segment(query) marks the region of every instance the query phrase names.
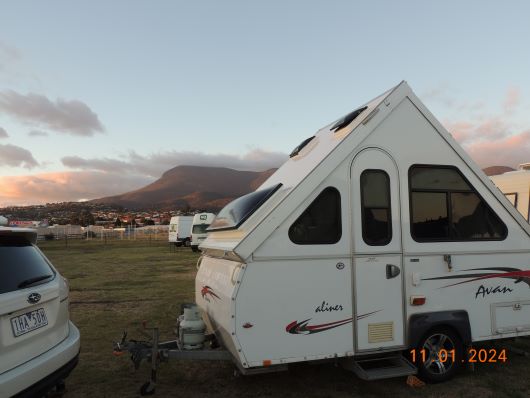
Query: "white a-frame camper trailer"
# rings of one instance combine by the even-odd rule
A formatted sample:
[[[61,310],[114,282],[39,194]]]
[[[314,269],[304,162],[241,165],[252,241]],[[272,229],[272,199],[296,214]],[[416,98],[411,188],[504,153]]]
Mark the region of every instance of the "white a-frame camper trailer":
[[[337,359],[367,380],[416,372],[429,381],[448,380],[467,357],[466,352],[473,342],[530,335],[530,226],[409,88],[404,82],[305,139],[291,154],[289,160],[255,191],[228,204],[212,223],[207,240],[202,243],[203,254],[196,280],[196,301],[209,328],[244,372],[302,361]],[[501,362],[506,354],[489,350],[487,355]],[[413,365],[403,359],[402,353],[408,354]]]
[[[367,380],[418,373],[426,381],[437,382],[449,379],[466,362],[506,362],[506,351],[472,348],[474,342],[530,335],[530,225],[475,164],[404,82],[322,129],[294,149],[289,160],[255,191],[228,204],[210,225],[208,238],[199,246],[203,252],[196,278],[196,301],[211,336],[224,350],[202,350],[203,323],[195,306],[187,307],[178,328],[178,341],[159,344],[156,332],[153,347],[123,342],[114,345],[118,352],[126,348],[136,357],[152,355],[155,375],[157,358],[204,359],[232,359],[243,374],[279,370],[294,362],[325,360],[336,361]],[[157,378],[153,376],[143,390],[152,391]]]

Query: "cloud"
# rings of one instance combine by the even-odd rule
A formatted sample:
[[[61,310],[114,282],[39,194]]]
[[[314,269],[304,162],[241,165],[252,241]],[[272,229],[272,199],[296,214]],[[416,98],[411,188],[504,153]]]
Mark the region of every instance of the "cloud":
[[[41,126],[56,131],[77,136],[92,136],[99,132],[104,132],[104,128],[97,115],[84,103],[78,100],[70,100],[58,99],[54,102],[50,101],[46,96],[31,93],[24,95],[8,90],[0,93],[0,110],[25,124]]]
[[[513,132],[513,128],[510,122],[501,116],[491,116],[489,117],[466,121],[445,122],[446,127],[453,135],[455,139],[463,145],[469,145],[479,141],[495,141],[510,136]]]
[[[51,202],[76,201],[116,195],[141,188],[159,178],[162,173],[178,165],[191,165],[227,167],[242,170],[253,170],[260,171],[279,166],[287,159],[287,155],[279,152],[271,152],[259,149],[253,149],[244,154],[238,155],[229,155],[225,154],[211,155],[195,152],[187,152],[167,151],[144,156],[134,152],[130,152],[122,159],[103,158],[87,159],[76,156],[70,156],[62,159],[63,164],[67,167],[79,169],[75,171],[70,171],[21,176],[0,176],[0,206],[39,204]],[[0,166],[2,158],[1,145],[0,147]]]
[[[8,138],[9,136],[5,129],[1,127],[0,128],[0,139],[3,138]]]
[[[240,170],[261,171],[278,167],[287,160],[288,156],[284,153],[267,151],[259,149],[254,149],[242,155],[216,154],[207,154],[196,152],[164,151],[145,156],[132,151],[123,159],[103,158],[82,158],[78,156],[68,156],[61,159],[64,166],[74,169],[85,170],[94,170],[108,172],[118,172],[126,174],[136,174],[153,177],[159,177],[164,172],[176,166],[181,165],[224,167]]]
[[[33,137],[45,137],[49,135],[48,133],[43,131],[37,130],[33,130],[28,133],[28,136]]]
[[[426,91],[421,94],[421,98],[425,101],[430,101],[430,100],[442,103],[449,108],[453,108],[456,102],[455,99],[449,96],[448,93],[451,90],[448,84],[445,83],[430,89]]]
[[[140,188],[153,181],[152,178],[134,175],[129,176],[118,173],[109,173],[84,171],[68,172],[46,173],[23,176],[0,176],[0,185],[2,189],[0,193],[0,207],[12,205],[25,205],[67,201],[77,201],[83,199],[91,199],[118,194]]]
[[[35,167],[39,165],[29,150],[10,144],[0,145],[0,166],[22,167],[30,169]],[[1,185],[3,191],[6,187]]]
[[[422,93],[420,96],[425,102],[436,102],[442,104],[448,109],[455,111],[473,112],[484,110],[485,106],[484,101],[465,101],[457,100],[454,95],[452,95],[455,90],[451,88],[448,84],[441,84]]]
[[[464,147],[471,157],[482,167],[486,167],[496,165],[510,166],[515,168],[518,164],[527,163],[530,159],[530,129],[522,132],[499,138],[499,139],[487,141],[478,141]]]
[[[480,114],[467,120],[445,121],[444,124],[447,129],[481,167],[500,165],[515,167],[519,164],[530,161],[530,130],[520,128],[513,122],[512,118],[521,101],[520,91],[516,88],[508,89],[499,114]]]

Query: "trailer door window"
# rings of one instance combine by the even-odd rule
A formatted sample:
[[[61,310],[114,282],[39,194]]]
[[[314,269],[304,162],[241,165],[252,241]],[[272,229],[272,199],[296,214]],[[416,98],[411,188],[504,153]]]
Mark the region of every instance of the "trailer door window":
[[[362,231],[363,239],[368,245],[377,246],[387,245],[391,240],[392,235],[390,196],[390,182],[388,174],[382,170],[364,170],[360,177],[361,193],[362,221]]]
[[[449,166],[431,166],[417,165],[411,167],[409,171],[411,230],[412,237],[419,242],[446,241],[501,240],[505,238],[507,234],[506,226],[468,182],[457,168]]]
[[[313,244],[333,244],[339,241],[342,233],[341,228],[341,214],[340,193],[336,188],[328,187],[321,192],[318,196],[290,227],[288,234],[291,241],[296,244],[306,245]]]

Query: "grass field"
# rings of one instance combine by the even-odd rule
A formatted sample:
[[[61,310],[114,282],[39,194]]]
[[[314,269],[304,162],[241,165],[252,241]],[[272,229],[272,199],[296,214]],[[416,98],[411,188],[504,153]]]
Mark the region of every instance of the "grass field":
[[[110,241],[104,244],[100,241],[68,241],[68,248],[61,242],[43,242],[38,245],[70,283],[71,318],[81,331],[82,346],[79,364],[67,381],[67,398],[80,397],[139,397],[139,387],[149,378],[149,365],[145,361],[137,372],[127,356],[117,358],[112,355],[112,342],[120,339],[123,330],[128,329],[130,338],[141,338],[137,330],[144,319],[161,329],[161,339],[173,339],[172,332],[181,303],[193,301],[195,266],[198,256],[189,250],[170,251],[167,243],[143,241]],[[283,373],[234,378],[233,367],[230,363],[188,362],[177,362],[162,364],[156,396],[163,397],[379,397],[387,396],[402,397],[530,397],[530,359],[508,352],[508,363],[478,364],[473,372],[464,370],[450,383],[413,388],[407,386],[404,378],[373,382],[360,381],[352,374],[330,364],[318,365],[298,365]],[[509,344],[530,351],[530,342],[524,340]]]

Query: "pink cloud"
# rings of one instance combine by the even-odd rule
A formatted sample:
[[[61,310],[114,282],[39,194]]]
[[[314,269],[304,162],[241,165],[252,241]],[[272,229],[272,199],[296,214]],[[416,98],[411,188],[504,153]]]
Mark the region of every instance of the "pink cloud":
[[[454,122],[448,121],[444,122],[445,127],[451,132],[455,139],[463,145],[469,145],[477,142],[486,141],[495,141],[510,136],[513,132],[513,127],[501,117],[493,116],[485,119],[480,118],[474,121],[458,121]]]
[[[470,122],[462,121],[454,122],[446,121],[443,123],[448,131],[451,132],[454,138],[461,143],[463,143],[473,137],[475,125]]]
[[[11,205],[43,204],[50,202],[77,201],[84,198],[92,199],[121,193],[140,188],[154,180],[145,176],[125,175],[117,173],[108,173],[93,171],[79,171],[77,172],[67,172],[45,173],[33,175],[17,176],[0,176],[0,185],[2,189],[0,193],[0,207]]]
[[[504,165],[514,167],[522,163],[530,162],[530,129],[520,133],[505,137],[496,140],[476,142],[463,146],[470,155],[481,167],[485,167],[495,165]]]
[[[476,121],[468,121],[446,122],[444,124],[447,129],[481,167],[486,167],[496,165],[501,165],[515,167],[521,163],[525,163],[530,161],[530,130],[519,132],[506,120],[501,117],[495,116],[488,119]]]
[[[530,130],[522,130],[513,122],[512,117],[521,102],[520,90],[513,86],[507,91],[500,114],[479,114],[467,120],[445,121],[444,124],[447,129],[481,167],[486,167],[494,165],[502,165],[514,167],[521,163],[530,162]]]

